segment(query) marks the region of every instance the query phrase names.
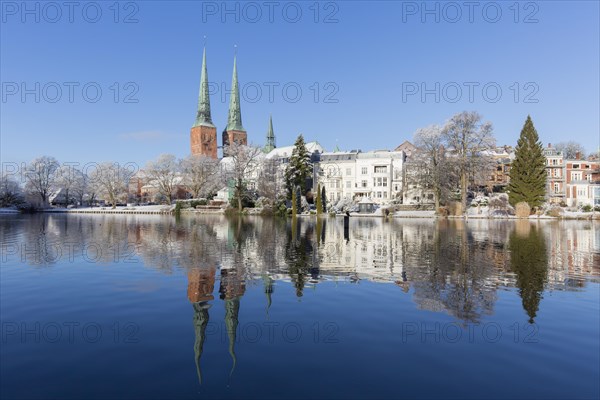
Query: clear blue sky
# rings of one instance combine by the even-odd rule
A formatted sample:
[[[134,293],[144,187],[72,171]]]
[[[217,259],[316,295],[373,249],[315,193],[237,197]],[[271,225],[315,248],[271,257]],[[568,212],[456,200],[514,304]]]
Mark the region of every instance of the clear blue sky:
[[[142,164],[166,151],[183,158],[189,151],[189,130],[195,120],[203,43],[206,36],[209,77],[219,92],[211,96],[213,120],[220,136],[227,119],[228,97],[222,98],[222,89],[230,89],[234,43],[237,47],[239,80],[245,91],[242,101],[242,119],[251,143],[263,145],[271,113],[278,146],[292,144],[299,132],[309,141],[317,140],[326,148],[390,149],[411,137],[417,128],[444,121],[462,110],[476,110],[493,123],[498,144],[515,145],[525,118],[530,113],[543,143],[576,140],[590,152],[598,148],[600,140],[599,113],[599,2],[520,2],[517,16],[514,2],[480,3],[471,11],[459,1],[460,11],[446,3],[429,2],[426,7],[440,12],[422,15],[422,2],[320,2],[277,2],[270,17],[268,2],[226,3],[233,13],[226,14],[221,2],[161,1],[120,2],[117,16],[112,2],[82,2],[72,11],[57,1],[62,10],[36,2],[26,3],[34,14],[27,14],[20,2],[2,2],[0,66],[2,86],[1,121],[1,161],[27,161],[42,154],[52,155],[63,162],[128,161]],[[421,82],[434,91],[421,100]],[[476,82],[471,103],[466,82]],[[102,90],[102,97],[93,104],[97,86]],[[69,84],[74,81],[72,103],[69,98]],[[22,97],[22,84],[33,92]],[[494,103],[497,86],[503,95]],[[294,103],[298,86],[303,95]],[[269,100],[269,85],[275,85],[273,95]],[[87,101],[81,90],[87,84]],[[436,103],[436,81],[440,100]],[[502,14],[497,18],[497,4]]]

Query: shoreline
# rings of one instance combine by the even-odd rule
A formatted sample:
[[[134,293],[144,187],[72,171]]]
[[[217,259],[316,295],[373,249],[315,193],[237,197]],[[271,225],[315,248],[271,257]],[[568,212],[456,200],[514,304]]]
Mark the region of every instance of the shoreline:
[[[511,215],[501,216],[481,215],[441,216],[435,215],[434,211],[400,211],[386,217],[380,213],[374,214],[368,214],[350,213],[351,218],[407,219],[434,219],[467,220],[471,219],[478,220],[518,220],[551,221],[570,220],[593,221],[600,221],[600,213],[596,212],[582,213],[570,213],[566,215],[561,215],[557,217],[544,215],[532,215],[527,218],[520,218]],[[151,206],[147,210],[145,205],[144,209],[139,209],[139,207],[126,207],[113,209],[104,207],[94,208],[70,209],[47,209],[34,211],[33,213],[80,214],[107,214],[130,215],[174,215],[174,207],[170,206]],[[204,215],[225,215],[225,210],[198,210],[182,209],[181,214]],[[4,209],[0,211],[0,215],[4,215],[27,214],[28,212],[12,209]],[[262,216],[254,209],[243,216]],[[296,217],[303,218],[311,218],[316,217],[316,214],[301,214]],[[334,217],[344,217],[345,214],[337,213]],[[333,217],[328,212],[323,217]]]

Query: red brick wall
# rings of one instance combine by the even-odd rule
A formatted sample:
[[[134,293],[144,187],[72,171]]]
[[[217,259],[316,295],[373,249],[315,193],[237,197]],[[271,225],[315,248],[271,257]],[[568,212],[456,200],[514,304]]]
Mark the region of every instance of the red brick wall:
[[[191,127],[190,136],[190,141],[191,153],[195,155],[205,155],[214,159],[217,159],[217,139],[216,128],[204,126]]]

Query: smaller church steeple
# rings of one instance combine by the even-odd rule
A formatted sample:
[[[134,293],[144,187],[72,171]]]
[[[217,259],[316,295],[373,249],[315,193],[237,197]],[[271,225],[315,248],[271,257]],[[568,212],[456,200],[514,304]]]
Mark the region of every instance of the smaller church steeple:
[[[266,153],[272,152],[271,151],[276,148],[274,131],[273,130],[272,116],[270,116],[269,122],[269,126],[267,134],[267,140],[263,150]]]

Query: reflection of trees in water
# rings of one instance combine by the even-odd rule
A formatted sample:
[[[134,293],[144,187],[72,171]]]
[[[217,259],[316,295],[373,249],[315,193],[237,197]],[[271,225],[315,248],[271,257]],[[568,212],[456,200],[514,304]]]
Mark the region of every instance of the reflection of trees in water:
[[[313,233],[314,231],[313,224],[307,222],[306,227],[303,231],[302,229],[304,221],[302,221],[297,218],[293,218],[287,230],[286,236],[288,240],[285,251],[285,259],[290,277],[295,288],[297,297],[303,296],[303,290],[308,276],[318,276],[318,267],[313,260]]]
[[[351,219],[350,241],[345,243],[342,219],[286,219],[249,217],[228,219],[216,216],[183,216],[179,218],[152,216],[38,214],[0,219],[0,236],[3,244],[17,244],[18,252],[7,257],[35,265],[51,265],[70,261],[68,251],[75,252],[75,263],[107,263],[117,265],[139,258],[147,266],[169,273],[181,266],[189,271],[202,270],[213,277],[221,270],[241,281],[255,281],[263,285],[268,302],[272,295],[275,281],[290,277],[299,297],[308,283],[329,279],[352,281],[363,279],[394,282],[406,290],[413,288],[414,301],[424,308],[448,312],[464,320],[478,320],[481,316],[492,312],[498,286],[519,287],[530,318],[534,318],[543,290],[555,288],[567,289],[576,288],[599,275],[595,250],[600,247],[600,228],[596,223],[547,223],[543,232],[511,221],[437,220],[414,221],[399,219],[384,224],[381,219],[363,218]],[[535,256],[526,247],[541,248],[545,237],[548,241],[546,260],[548,272],[543,271],[543,251],[539,251],[539,258],[524,259]],[[62,251],[62,258],[57,257],[57,251]],[[521,256],[525,261],[515,264]],[[84,248],[86,257],[81,257]]]
[[[548,264],[548,258],[546,245],[542,229],[532,224],[528,221],[517,221],[515,229],[510,235],[509,241],[510,259],[510,268],[516,275],[516,281],[522,301],[523,306],[529,317],[529,322],[533,323],[539,308],[539,304],[543,296],[544,286],[547,280]]]
[[[481,242],[476,242],[464,221],[449,221],[443,220],[433,232],[433,237],[425,243],[418,253],[426,255],[416,268],[407,268],[408,278],[415,290],[415,301],[423,308],[438,311],[445,311],[464,321],[473,322],[479,321],[482,315],[489,315],[493,313],[493,308],[496,298],[496,284],[493,279],[496,272],[494,264],[489,262],[489,253],[496,251],[493,243],[487,241]],[[413,277],[413,271],[420,275]]]

